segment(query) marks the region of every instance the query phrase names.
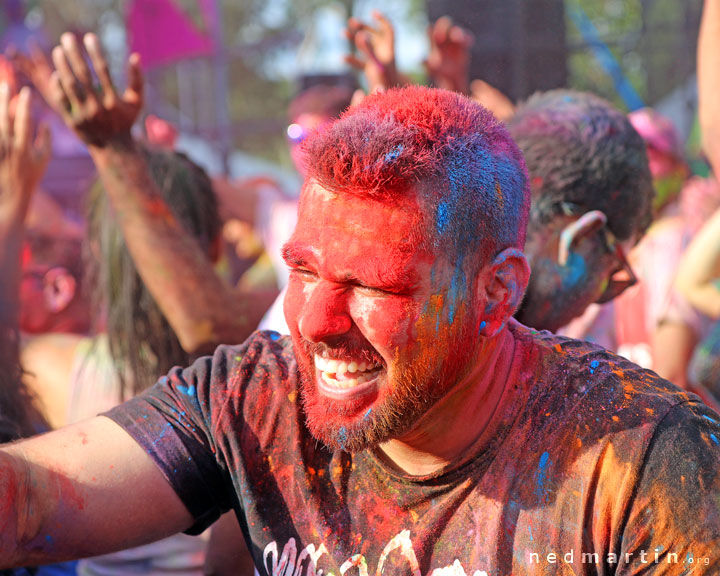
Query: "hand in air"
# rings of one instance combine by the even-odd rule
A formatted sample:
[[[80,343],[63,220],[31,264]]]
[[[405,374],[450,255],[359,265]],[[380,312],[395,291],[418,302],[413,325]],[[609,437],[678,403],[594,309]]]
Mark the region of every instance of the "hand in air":
[[[21,90],[16,102],[13,115],[10,110],[11,93],[7,83],[1,83],[0,88],[0,217],[11,220],[19,225],[24,222],[32,195],[43,176],[50,158],[50,135],[47,126],[43,125],[38,129],[37,137],[33,135],[34,128],[31,110],[31,89],[26,87]]]
[[[8,57],[18,71],[22,73],[31,83],[35,89],[48,104],[52,106],[50,83],[53,68],[47,56],[37,43],[30,43],[29,52],[27,55],[12,48],[8,50]]]
[[[356,47],[358,54],[350,54],[345,57],[345,61],[354,68],[364,73],[368,83],[368,89],[370,93],[387,88],[404,84],[396,68],[394,39],[395,33],[391,22],[381,12],[373,11],[373,17],[376,22],[374,27],[355,18],[350,18],[345,33],[349,41]]]
[[[470,49],[474,41],[473,35],[468,31],[454,24],[447,15],[438,19],[428,30],[428,34],[430,42],[430,53],[424,64],[429,75],[437,87],[460,92],[465,94],[469,93],[469,75]]]
[[[122,141],[130,138],[130,131],[143,105],[143,79],[138,54],[132,54],[128,61],[128,86],[121,96],[116,92],[97,36],[88,33],[84,37],[84,49],[73,34],[66,33],[61,36],[61,44],[53,49],[52,57],[55,68],[50,80],[50,89],[53,106],[61,115],[69,127],[88,145],[102,148],[114,141]],[[93,84],[92,68],[97,76],[99,87]],[[91,69],[86,62],[86,54],[92,63]]]

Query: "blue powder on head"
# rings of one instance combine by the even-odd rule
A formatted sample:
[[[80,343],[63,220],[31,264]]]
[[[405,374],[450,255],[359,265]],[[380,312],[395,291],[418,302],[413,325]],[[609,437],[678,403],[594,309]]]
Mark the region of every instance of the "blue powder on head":
[[[441,202],[438,206],[437,210],[436,225],[436,230],[438,235],[443,235],[449,219],[448,214],[448,208],[447,203]]]
[[[281,337],[282,336],[278,333],[274,331],[271,331],[269,334],[270,339],[273,341],[278,341]]]
[[[364,415],[364,420],[367,420],[370,416],[372,412],[372,410],[370,407]]]
[[[716,445],[719,445],[720,443],[717,438],[714,434],[710,434],[710,436],[713,441]]]
[[[384,159],[386,163],[390,163],[396,160],[404,150],[404,146],[402,144],[398,144],[389,152],[385,155]]]
[[[482,321],[480,325],[479,329],[480,333],[487,325],[486,321]]]

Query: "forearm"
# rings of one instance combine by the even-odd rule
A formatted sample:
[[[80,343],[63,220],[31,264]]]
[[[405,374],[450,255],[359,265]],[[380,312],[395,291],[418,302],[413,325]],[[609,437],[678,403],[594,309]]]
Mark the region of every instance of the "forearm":
[[[703,148],[715,173],[720,175],[720,102],[717,97],[720,92],[720,3],[716,0],[705,0],[703,13],[698,42],[698,52],[697,56],[699,116]]]
[[[103,554],[144,544],[186,529],[192,524],[192,517],[148,455],[127,433],[108,418],[97,417],[63,429],[0,448],[0,568],[34,565]]]
[[[24,233],[23,216],[0,214],[0,271],[2,271],[2,281],[0,285],[0,326],[8,327],[17,326],[19,301],[19,291],[21,275],[21,258]]]
[[[255,303],[235,297],[233,291],[215,272],[209,258],[196,241],[181,225],[171,211],[151,177],[144,159],[132,141],[129,139],[100,148],[90,147],[94,160],[123,232],[125,242],[143,281],[178,337],[185,350],[190,353],[210,352],[218,343],[242,342],[255,328],[260,314]]]
[[[720,274],[720,211],[717,211],[695,237],[684,254],[679,266],[676,281],[676,287],[691,304],[702,312],[713,317],[720,317],[720,292],[714,283]]]

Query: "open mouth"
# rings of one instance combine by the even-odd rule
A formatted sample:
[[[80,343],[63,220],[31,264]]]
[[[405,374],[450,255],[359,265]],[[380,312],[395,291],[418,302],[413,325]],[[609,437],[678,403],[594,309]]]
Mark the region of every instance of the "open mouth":
[[[315,354],[314,359],[315,368],[318,370],[323,381],[329,389],[339,390],[343,390],[356,388],[376,378],[382,369],[382,365],[353,360],[349,361],[329,358],[324,358]]]

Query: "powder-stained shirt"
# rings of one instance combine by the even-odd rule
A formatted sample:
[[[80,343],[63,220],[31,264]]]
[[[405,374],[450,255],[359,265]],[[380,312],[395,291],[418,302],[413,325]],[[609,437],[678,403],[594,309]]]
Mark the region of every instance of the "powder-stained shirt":
[[[487,439],[482,437],[463,459],[429,476],[406,476],[391,466],[378,448],[353,454],[322,447],[308,432],[299,396],[297,367],[290,339],[271,333],[257,333],[239,347],[223,346],[186,369],[175,369],[151,390],[108,413],[146,449],[196,520],[195,531],[202,530],[225,510],[235,507],[261,575],[344,574],[512,576],[550,574],[720,574],[720,418],[698,400],[648,371],[592,345],[531,330],[512,321],[510,330],[516,340],[510,372]]]

